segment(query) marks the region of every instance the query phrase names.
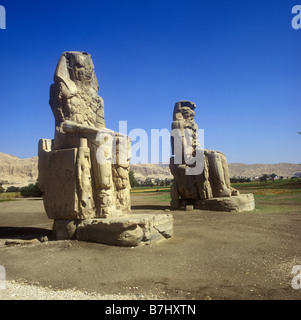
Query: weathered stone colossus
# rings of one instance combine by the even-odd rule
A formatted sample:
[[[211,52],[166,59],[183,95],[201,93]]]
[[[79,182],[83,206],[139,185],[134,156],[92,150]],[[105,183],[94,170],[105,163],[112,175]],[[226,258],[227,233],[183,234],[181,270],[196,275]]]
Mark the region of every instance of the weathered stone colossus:
[[[105,128],[104,111],[104,104],[102,99],[98,94],[98,84],[94,70],[94,66],[90,55],[83,52],[65,52],[61,57],[58,63],[50,90],[50,104],[55,120],[55,140],[49,140],[41,139],[39,147],[39,182],[44,194],[44,201],[47,214],[52,219],[83,219],[97,217],[110,217],[130,214],[130,186],[128,177],[130,153],[130,143],[127,139],[126,159],[123,163],[119,163],[117,154],[116,164],[112,164],[109,160],[102,164],[97,161],[97,153],[104,141],[97,133],[102,132],[107,135],[115,134]],[[109,156],[112,152],[113,146],[105,146],[107,159],[111,160]],[[116,134],[117,147],[119,144],[120,135]]]
[[[218,151],[205,149],[201,149],[198,140],[198,127],[194,120],[196,106],[193,102],[187,101],[180,101],[175,104],[173,115],[172,132],[172,156],[170,160],[170,169],[175,181],[171,188],[171,205],[173,209],[182,208],[192,205],[198,209],[204,209],[226,211],[245,211],[254,210],[255,206],[253,194],[247,194],[241,195],[238,190],[231,187],[227,162],[225,155]]]
[[[131,224],[119,224],[115,220],[121,217],[130,217],[131,211],[129,174],[130,148],[130,140],[127,136],[117,133],[105,128],[104,109],[104,102],[98,94],[99,88],[91,56],[84,52],[64,52],[60,58],[54,76],[54,82],[50,88],[50,104],[55,120],[55,136],[53,140],[43,138],[39,142],[39,185],[43,192],[44,206],[49,219],[54,219],[54,232],[58,238],[79,238],[79,234],[88,234],[83,231],[89,229],[91,224],[102,226],[103,220],[96,221],[90,219],[114,219],[115,231],[114,235],[106,230],[107,237],[99,236],[93,240],[111,244],[128,245],[129,230],[133,234],[135,219],[131,218]],[[75,232],[80,224],[82,232]],[[109,220],[104,225],[113,225]],[[140,240],[149,238],[139,236]],[[116,232],[116,225],[121,226]]]

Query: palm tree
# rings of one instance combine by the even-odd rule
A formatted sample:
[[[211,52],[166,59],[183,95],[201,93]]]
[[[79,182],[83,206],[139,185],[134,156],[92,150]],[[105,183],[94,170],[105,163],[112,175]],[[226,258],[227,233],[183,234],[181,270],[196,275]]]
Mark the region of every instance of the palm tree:
[[[268,175],[267,174],[263,174],[259,179],[261,182],[265,182],[266,184],[268,177]]]
[[[273,182],[275,181],[275,177],[278,176],[274,173],[273,173],[269,176],[271,177]]]

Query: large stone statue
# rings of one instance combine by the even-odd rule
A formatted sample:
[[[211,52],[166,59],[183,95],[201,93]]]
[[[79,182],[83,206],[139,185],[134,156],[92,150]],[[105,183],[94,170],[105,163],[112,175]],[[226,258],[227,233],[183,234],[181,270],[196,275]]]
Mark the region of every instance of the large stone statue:
[[[98,84],[94,70],[94,66],[90,55],[83,52],[66,52],[60,58],[54,76],[54,82],[50,89],[50,104],[55,120],[55,140],[40,140],[40,155],[40,169],[44,166],[46,170],[40,170],[39,176],[39,182],[43,191],[46,210],[49,217],[53,219],[60,219],[68,215],[68,219],[78,219],[94,217],[110,217],[126,215],[130,214],[130,186],[128,177],[130,153],[130,144],[127,140],[128,147],[125,163],[119,164],[118,159],[114,165],[108,156],[106,163],[100,164],[97,160],[97,152],[103,142],[98,133],[103,132],[105,136],[115,133],[105,129],[104,110],[104,104],[102,99],[98,94]],[[60,170],[60,174],[53,175],[53,170]],[[111,153],[110,146],[107,146],[107,153]],[[117,146],[119,141],[119,135],[116,135]],[[66,197],[66,192],[70,193],[71,197]],[[50,188],[56,188],[51,193]]]
[[[140,242],[149,240],[144,233],[152,234],[154,227],[153,217],[140,217],[137,223],[137,216],[133,217],[131,212],[129,174],[130,148],[130,140],[127,136],[117,133],[105,128],[104,109],[104,102],[98,94],[98,84],[91,56],[84,52],[64,52],[60,58],[54,76],[54,81],[50,89],[50,104],[55,120],[55,136],[53,140],[43,138],[39,142],[39,185],[42,190],[45,209],[49,218],[55,220],[53,229],[57,239],[74,238],[111,244],[130,245],[136,245]],[[168,238],[172,230],[172,217],[165,214],[161,221],[169,221],[169,232],[162,231]],[[159,229],[160,221],[160,217],[155,219]],[[146,228],[153,228],[152,233]]]
[[[175,181],[171,188],[171,205],[173,209],[184,208],[188,205],[193,206],[197,209],[207,209],[227,211],[245,211],[254,210],[255,206],[253,194],[240,195],[239,191],[231,187],[227,162],[225,155],[218,151],[203,149],[200,147],[198,139],[198,127],[194,120],[196,106],[193,102],[187,101],[180,101],[175,104],[173,115],[172,130],[172,156],[170,160],[170,169]]]

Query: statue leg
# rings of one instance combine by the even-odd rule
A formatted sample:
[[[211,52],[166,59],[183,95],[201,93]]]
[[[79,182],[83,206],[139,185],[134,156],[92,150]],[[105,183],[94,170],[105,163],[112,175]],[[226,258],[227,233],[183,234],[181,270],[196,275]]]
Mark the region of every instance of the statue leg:
[[[99,217],[108,217],[114,215],[116,208],[116,204],[114,200],[114,189],[112,177],[112,165],[109,160],[103,164],[99,163],[97,159],[97,150],[100,145],[98,141],[92,140],[94,141],[89,141],[89,145],[91,152],[91,159],[93,176],[94,186],[94,194],[96,205],[96,215]]]
[[[174,209],[178,209],[180,206],[180,200],[178,189],[176,184],[174,182],[171,186],[170,190],[171,200],[170,204],[173,210]]]
[[[91,170],[90,151],[87,145],[87,139],[80,139],[80,147],[78,148],[77,163],[78,170],[77,171],[78,175],[77,180],[78,178],[78,187],[79,207],[83,216],[84,217],[93,214],[94,210],[94,204],[92,187],[91,174]]]
[[[232,193],[229,177],[228,168],[225,156],[223,153],[216,151],[208,150],[209,170],[209,174],[210,182],[212,189],[214,197],[230,197]]]
[[[240,193],[240,192],[232,187],[231,186],[230,178],[229,173],[228,165],[227,163],[226,156],[222,153],[220,153],[221,157],[222,164],[223,168],[224,176],[225,183],[228,189],[229,188],[231,190],[231,194],[232,196],[239,195]]]
[[[209,179],[209,167],[208,154],[205,150],[204,152],[204,166],[203,173],[200,175],[196,176],[196,183],[198,190],[199,196],[201,200],[209,199],[213,197],[212,191]]]

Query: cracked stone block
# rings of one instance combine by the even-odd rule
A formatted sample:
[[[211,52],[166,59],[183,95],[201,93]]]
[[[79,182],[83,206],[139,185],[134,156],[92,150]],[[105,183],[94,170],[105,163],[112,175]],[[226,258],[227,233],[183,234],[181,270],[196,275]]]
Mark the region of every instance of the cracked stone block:
[[[253,194],[241,194],[236,196],[228,197],[213,198],[204,200],[200,200],[196,202],[195,207],[196,209],[207,210],[217,211],[236,212],[244,212],[251,211],[255,210],[255,202]]]
[[[56,240],[72,240],[76,239],[76,234],[77,226],[80,222],[80,220],[54,220],[53,227],[53,235]]]
[[[113,245],[132,247],[148,243],[152,243],[156,241],[170,238],[173,233],[173,216],[170,214],[135,214],[127,217],[89,219],[65,223],[56,222],[56,226],[60,226],[56,230],[57,234],[61,236],[65,235],[67,239],[76,239],[80,241],[85,241]],[[75,226],[76,230],[73,229]]]

